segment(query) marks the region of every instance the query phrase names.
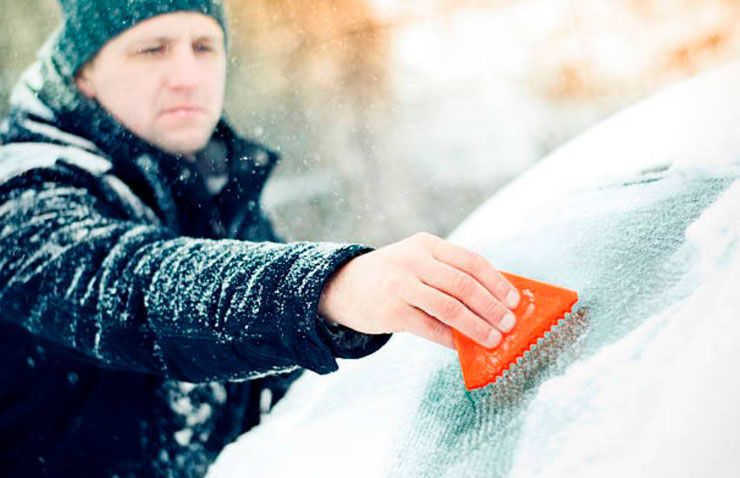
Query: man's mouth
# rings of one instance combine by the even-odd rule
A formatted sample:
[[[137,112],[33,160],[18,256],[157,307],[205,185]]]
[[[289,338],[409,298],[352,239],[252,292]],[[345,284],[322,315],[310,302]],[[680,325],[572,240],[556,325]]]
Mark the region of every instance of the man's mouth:
[[[185,116],[202,113],[206,111],[202,108],[197,106],[191,105],[183,105],[162,110],[161,115],[178,115]]]

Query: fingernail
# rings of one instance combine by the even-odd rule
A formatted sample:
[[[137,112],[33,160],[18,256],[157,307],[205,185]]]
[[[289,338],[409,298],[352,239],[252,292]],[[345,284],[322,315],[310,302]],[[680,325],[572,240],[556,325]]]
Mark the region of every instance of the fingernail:
[[[488,346],[490,348],[496,347],[500,342],[502,337],[499,331],[495,329],[492,329],[487,340]]]
[[[500,325],[501,330],[505,332],[510,332],[513,328],[516,322],[516,319],[514,314],[508,311],[502,319]]]
[[[507,295],[505,299],[505,303],[508,308],[513,309],[517,307],[519,303],[520,299],[519,293],[514,289],[512,289]]]

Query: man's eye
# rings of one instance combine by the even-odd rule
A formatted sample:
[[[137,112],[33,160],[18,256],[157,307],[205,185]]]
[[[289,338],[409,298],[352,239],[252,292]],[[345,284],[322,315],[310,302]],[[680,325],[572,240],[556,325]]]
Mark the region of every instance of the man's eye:
[[[196,44],[194,47],[195,51],[200,52],[209,52],[214,50],[208,45],[202,44],[201,44]]]
[[[164,52],[164,47],[159,46],[157,47],[146,48],[139,50],[140,55],[141,54],[148,55],[154,55],[159,54]]]

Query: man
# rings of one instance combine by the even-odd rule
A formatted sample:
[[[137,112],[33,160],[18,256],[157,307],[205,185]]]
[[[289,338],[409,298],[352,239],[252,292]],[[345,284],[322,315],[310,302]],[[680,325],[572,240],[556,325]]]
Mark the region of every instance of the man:
[[[376,251],[358,244],[306,243],[280,244],[258,204],[262,187],[277,159],[275,154],[236,135],[222,115],[227,42],[223,8],[217,0],[62,0],[64,22],[13,92],[10,115],[0,135],[0,347],[2,359],[0,433],[3,472],[11,475],[202,476],[221,448],[254,425],[304,368],[324,375],[337,369],[336,358],[359,358],[378,350],[395,331],[408,331],[452,348],[451,326],[492,348],[514,324],[511,312],[519,295],[483,258],[428,234],[419,234]]]

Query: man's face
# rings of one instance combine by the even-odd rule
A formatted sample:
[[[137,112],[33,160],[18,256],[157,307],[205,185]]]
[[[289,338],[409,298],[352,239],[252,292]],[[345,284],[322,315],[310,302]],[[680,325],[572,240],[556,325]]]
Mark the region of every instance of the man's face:
[[[205,147],[222,112],[226,70],[226,64],[223,31],[217,21],[207,15],[191,12],[178,12],[156,16],[144,21],[125,31],[104,45],[93,60],[82,68],[76,80],[77,87],[86,96],[93,98],[122,124],[139,137],[169,153],[191,154]]]

